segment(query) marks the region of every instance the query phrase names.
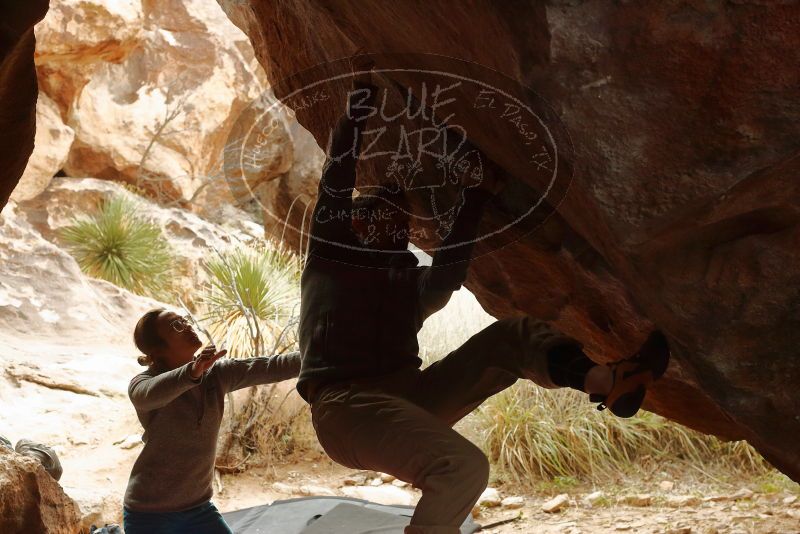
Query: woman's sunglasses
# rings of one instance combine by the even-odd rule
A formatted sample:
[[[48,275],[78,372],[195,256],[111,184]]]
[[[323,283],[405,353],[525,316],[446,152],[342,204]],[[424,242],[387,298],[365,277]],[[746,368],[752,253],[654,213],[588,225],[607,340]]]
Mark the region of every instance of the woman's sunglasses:
[[[190,321],[185,317],[181,317],[174,320],[169,324],[176,332],[180,333],[184,331],[191,326]]]

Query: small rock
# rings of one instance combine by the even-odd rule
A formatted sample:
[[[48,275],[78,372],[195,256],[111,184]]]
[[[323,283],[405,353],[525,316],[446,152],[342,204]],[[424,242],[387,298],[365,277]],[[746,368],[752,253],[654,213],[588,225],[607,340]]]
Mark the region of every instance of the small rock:
[[[329,488],[320,486],[310,485],[303,485],[299,487],[299,493],[303,495],[310,496],[336,496],[335,492]]]
[[[500,504],[503,508],[510,509],[515,509],[520,508],[524,506],[524,501],[523,497],[517,496],[510,496],[503,499]]]
[[[502,501],[499,492],[495,488],[487,487],[483,492],[477,501],[477,505],[487,507],[495,507],[500,505]]]
[[[384,473],[380,473],[380,480],[385,483],[389,483],[393,482],[396,478],[396,477],[390,474]]]
[[[737,500],[748,499],[753,498],[754,492],[747,488],[742,488],[728,498],[732,500]]]
[[[594,506],[600,502],[606,496],[602,491],[596,491],[591,493],[584,497],[584,502],[591,506]]]
[[[346,486],[342,488],[342,492],[347,496],[366,500],[386,505],[396,505],[409,506],[414,502],[411,494],[404,490],[391,485],[382,485],[377,487],[367,486]]]
[[[665,530],[665,534],[691,534],[692,530],[691,527],[676,527],[678,528],[673,528]]]
[[[367,476],[363,473],[352,473],[344,478],[342,481],[343,485],[348,486],[352,486],[365,485],[367,482]]]
[[[542,506],[542,511],[549,513],[555,513],[569,506],[569,498],[567,494],[561,494],[546,502]]]
[[[799,498],[795,495],[790,495],[792,496],[785,497],[781,502],[785,505],[791,505],[795,503],[798,499]]]
[[[640,494],[636,495],[629,495],[621,497],[619,500],[620,504],[625,504],[630,506],[643,507],[650,506],[652,500],[652,496],[648,494]]]
[[[391,482],[392,485],[400,488],[404,488],[410,485],[406,482],[399,479],[396,479]]]
[[[72,445],[77,446],[88,445],[89,441],[85,438],[81,437],[78,437],[68,436],[68,440]]]
[[[575,534],[581,531],[578,529],[575,521],[566,521],[568,522],[559,523],[554,526],[558,532],[563,532],[567,534]]]
[[[272,484],[272,489],[278,492],[290,495],[299,493],[299,489],[293,486],[280,482],[276,482]]]
[[[119,445],[120,448],[125,449],[131,449],[142,444],[141,435],[130,435],[122,440],[114,443]]]
[[[681,495],[679,496],[671,496],[667,497],[666,502],[667,506],[674,507],[695,506],[699,505],[701,501],[698,497],[687,495]]]
[[[371,480],[369,485],[374,487],[381,486],[383,483],[384,482],[380,479],[382,478],[375,478]]]
[[[659,483],[659,488],[663,491],[671,491],[674,487],[674,483],[675,482],[666,480]]]

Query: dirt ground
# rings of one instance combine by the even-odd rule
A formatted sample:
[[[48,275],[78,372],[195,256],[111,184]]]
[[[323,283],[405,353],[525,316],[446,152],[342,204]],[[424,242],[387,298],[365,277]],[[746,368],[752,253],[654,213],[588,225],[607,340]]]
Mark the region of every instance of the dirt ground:
[[[515,521],[482,530],[487,533],[537,533],[598,534],[610,533],[729,534],[800,534],[800,496],[793,490],[769,488],[765,492],[747,485],[723,484],[698,484],[696,479],[681,480],[670,477],[662,480],[636,481],[605,488],[575,488],[561,492],[568,494],[569,504],[559,512],[549,513],[542,511],[542,505],[554,497],[555,492],[527,492],[511,487],[496,486],[501,496],[521,496],[523,507],[512,509],[500,506],[492,508],[481,507],[475,521],[484,526],[511,519]],[[345,495],[345,480],[352,477],[354,471],[342,467],[321,456],[313,456],[271,468],[257,468],[238,475],[221,476],[223,486],[214,499],[221,510],[227,511],[300,496],[308,489],[325,488],[338,495]],[[596,491],[604,493],[592,507],[585,500],[586,496]],[[417,490],[407,487],[414,504],[421,494]],[[639,506],[618,502],[627,498],[638,502]]]

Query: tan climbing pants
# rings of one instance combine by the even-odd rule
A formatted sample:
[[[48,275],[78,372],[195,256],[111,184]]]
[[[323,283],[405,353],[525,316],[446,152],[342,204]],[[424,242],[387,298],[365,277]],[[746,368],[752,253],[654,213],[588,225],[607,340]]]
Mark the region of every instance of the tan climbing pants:
[[[312,398],[312,421],[320,443],[333,460],[348,467],[388,473],[423,490],[406,534],[456,534],[488,483],[489,463],[482,451],[450,427],[489,397],[512,385],[519,378],[527,378],[544,387],[554,388],[547,371],[547,352],[557,345],[578,343],[554,332],[543,323],[524,317],[498,321],[472,337],[458,349],[424,369],[407,369],[375,379],[339,383],[322,387]]]

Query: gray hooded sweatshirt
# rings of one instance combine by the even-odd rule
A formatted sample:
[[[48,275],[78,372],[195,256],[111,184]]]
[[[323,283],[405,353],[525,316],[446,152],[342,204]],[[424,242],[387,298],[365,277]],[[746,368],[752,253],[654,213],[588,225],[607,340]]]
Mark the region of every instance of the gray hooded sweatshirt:
[[[135,376],[130,383],[128,392],[144,430],[143,438],[144,447],[133,466],[124,499],[124,506],[130,510],[144,512],[169,512],[186,510],[207,502],[211,497],[217,438],[223,414],[225,393],[250,386],[277,382],[296,377],[300,368],[300,354],[296,352],[285,355],[238,360],[234,359],[220,360],[198,380],[191,379],[189,363],[171,371],[148,370]]]

